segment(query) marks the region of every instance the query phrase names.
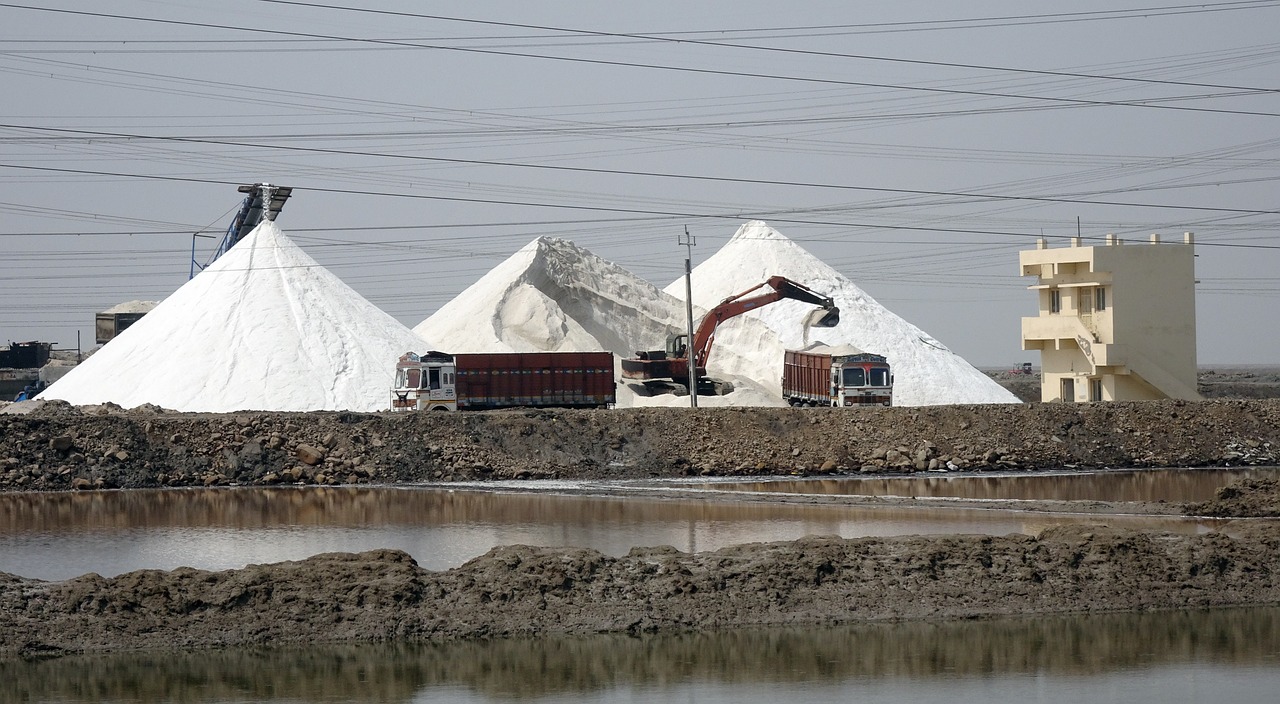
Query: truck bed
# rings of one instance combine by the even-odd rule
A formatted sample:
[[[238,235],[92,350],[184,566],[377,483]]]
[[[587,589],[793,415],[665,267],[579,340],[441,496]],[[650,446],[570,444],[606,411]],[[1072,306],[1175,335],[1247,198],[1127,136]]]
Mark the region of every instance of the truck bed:
[[[613,355],[608,352],[547,352],[543,353],[491,353],[459,354],[455,356],[458,408],[472,410],[518,407],[545,407],[586,408],[607,407],[616,402]]]

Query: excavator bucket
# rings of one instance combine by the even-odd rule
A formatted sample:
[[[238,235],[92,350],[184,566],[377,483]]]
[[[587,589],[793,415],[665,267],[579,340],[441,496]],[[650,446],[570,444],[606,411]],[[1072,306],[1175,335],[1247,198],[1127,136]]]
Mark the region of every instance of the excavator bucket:
[[[835,327],[839,324],[840,320],[839,308],[834,306],[824,312],[826,313],[815,323],[815,327],[824,327],[828,328]]]

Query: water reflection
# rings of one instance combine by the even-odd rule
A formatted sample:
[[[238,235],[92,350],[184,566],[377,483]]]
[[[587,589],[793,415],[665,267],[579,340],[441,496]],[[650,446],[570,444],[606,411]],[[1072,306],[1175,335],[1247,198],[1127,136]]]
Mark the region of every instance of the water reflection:
[[[1089,501],[1160,501],[1184,503],[1208,501],[1213,498],[1217,489],[1239,479],[1280,476],[1280,468],[1270,467],[1220,468],[1121,470],[1063,474],[1052,473],[982,475],[961,475],[933,474],[925,476],[823,479],[780,480],[716,483],[702,488],[734,491],[873,496],[896,496],[979,499]]]
[[[1092,678],[1122,675],[1150,693],[1169,686],[1169,672],[1218,671],[1240,683],[1274,681],[1280,666],[1280,609],[1244,609],[966,622],[886,624],[811,630],[787,629],[752,630],[713,635],[567,638],[530,641],[469,642],[445,645],[388,645],[311,648],[304,650],[241,649],[192,653],[154,653],[108,656],[78,656],[35,662],[0,660],[0,697],[3,701],[78,702],[334,702],[487,701],[540,697],[561,700],[623,701],[639,691],[658,696],[676,691],[768,701],[761,697],[793,696],[816,687],[874,689],[887,701],[918,701],[919,692],[981,681],[983,694],[1001,702],[1000,687],[1025,686],[1027,676],[1058,682],[1054,701],[1070,700],[1071,687]]]
[[[705,551],[742,543],[797,539],[811,534],[856,537],[913,534],[1034,534],[1053,524],[1089,522],[1196,533],[1219,528],[1226,523],[1165,517],[1081,516],[940,507],[858,507],[830,503],[816,504],[517,493],[439,488],[290,487],[284,488],[197,489],[58,493],[0,494],[0,571],[44,579],[64,579],[93,571],[108,576],[143,568],[172,569],[181,566],[216,569],[303,558],[322,552],[396,548],[412,554],[427,570],[454,567],[501,544],[590,547],[615,556],[638,546],[670,545],[687,552]]]

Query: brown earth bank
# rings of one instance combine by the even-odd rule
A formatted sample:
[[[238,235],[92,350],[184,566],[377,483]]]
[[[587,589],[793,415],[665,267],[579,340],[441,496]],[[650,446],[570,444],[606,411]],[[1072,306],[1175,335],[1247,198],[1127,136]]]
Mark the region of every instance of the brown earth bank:
[[[970,471],[1053,468],[1274,465],[1280,452],[1280,399],[1236,399],[1191,402],[1163,401],[1085,404],[1033,404],[857,409],[725,408],[661,408],[598,410],[520,410],[468,413],[278,413],[198,414],[166,412],[155,408],[73,407],[61,402],[36,402],[23,413],[0,413],[0,490],[29,491],[176,486],[384,483],[525,478],[610,479],[714,475],[795,475],[963,470]]]
[[[987,677],[996,672],[1031,677],[1054,675],[1069,678],[1110,675],[1120,670],[1182,667],[1193,660],[1243,668],[1269,666],[1280,635],[1280,609],[1263,607],[1155,612],[858,624],[828,628],[789,627],[746,628],[727,632],[621,636],[613,635],[471,640],[466,642],[303,645],[292,647],[73,655],[55,660],[0,659],[0,696],[11,702],[259,702],[421,702],[424,688],[457,687],[496,702],[602,698],[607,691],[628,687],[647,692],[679,682],[731,682],[739,686],[775,686],[798,682],[866,679]],[[909,653],[927,653],[927,657],[903,657]]]
[[[1273,366],[1253,365],[1236,367],[1226,366],[1199,369],[1197,376],[1197,390],[1204,399],[1247,398],[1280,398],[1280,369]],[[1021,369],[986,369],[985,373],[1024,402],[1041,402],[1041,377],[1039,371],[1025,371]]]
[[[1226,533],[1186,536],[1082,526],[1050,528],[1038,536],[957,536],[847,539],[818,537],[686,555],[671,548],[638,549],[620,559],[585,549],[503,547],[450,571],[426,572],[400,551],[321,555],[305,560],[219,572],[143,570],[107,579],[94,574],[54,583],[0,574],[0,654],[38,656],[87,651],[331,642],[418,641],[601,633],[680,632],[772,625],[826,625],[864,621],[992,617],[1012,614],[1129,611],[1280,604],[1280,574],[1275,569],[1280,526],[1265,520],[1238,522]],[[400,482],[545,477],[588,479],[680,476],[913,472],[954,468],[968,471],[1084,467],[1276,464],[1280,400],[1232,400],[864,409],[639,409],[600,411],[525,410],[468,414],[249,413],[220,415],[167,413],[157,409],[79,408],[56,402],[26,406],[27,413],[0,415],[0,487],[8,491],[236,484]],[[1275,515],[1280,509],[1280,482],[1259,480],[1224,488],[1215,500],[1184,510],[1212,516]]]
[[[668,548],[640,548],[619,559],[586,549],[504,546],[444,573],[423,570],[406,554],[393,550],[319,555],[305,560],[216,572],[180,569],[169,572],[143,570],[108,579],[93,574],[56,583],[0,574],[0,654],[34,657],[92,651],[349,642],[418,641],[622,633],[683,632],[769,625],[808,626],[910,619],[953,619],[1029,614],[1162,610],[1280,603],[1280,572],[1275,569],[1280,530],[1266,523],[1245,527],[1232,537],[1217,533],[1187,536],[1081,526],[1050,528],[1038,536],[954,536],[846,539],[816,536],[791,542],[739,546],[690,555]]]

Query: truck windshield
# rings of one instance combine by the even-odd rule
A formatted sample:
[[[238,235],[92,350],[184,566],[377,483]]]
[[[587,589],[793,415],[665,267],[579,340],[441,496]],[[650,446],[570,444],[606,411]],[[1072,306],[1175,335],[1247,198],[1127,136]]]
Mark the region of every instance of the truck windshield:
[[[416,368],[407,370],[407,382],[403,388],[410,388],[415,389],[420,388],[421,380],[421,370]]]
[[[886,368],[872,368],[870,371],[870,386],[880,386],[885,387],[889,386],[889,370]]]
[[[860,367],[853,367],[843,369],[843,382],[846,387],[859,387],[866,385],[865,370]]]

